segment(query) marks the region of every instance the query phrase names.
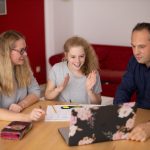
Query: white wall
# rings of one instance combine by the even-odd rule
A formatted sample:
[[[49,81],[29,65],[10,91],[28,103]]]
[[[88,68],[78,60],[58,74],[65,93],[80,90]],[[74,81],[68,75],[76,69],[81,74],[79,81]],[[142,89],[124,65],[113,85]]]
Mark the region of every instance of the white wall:
[[[132,28],[139,22],[143,22],[144,21],[150,22],[150,0],[74,0],[74,31],[75,33],[84,37],[92,43],[106,44],[121,45],[130,45],[130,36]]]
[[[123,45],[127,46],[130,45],[130,36],[132,28],[139,22],[150,22],[150,0],[45,0],[45,22],[46,44],[46,51],[47,67],[47,71],[49,66],[48,61],[49,56],[53,55],[53,54],[61,52],[63,45],[67,38],[71,37],[73,35],[78,35],[83,37],[87,39],[91,43],[104,44],[119,45]]]
[[[54,26],[53,21],[54,23],[53,19],[54,21],[53,6],[53,1],[51,0],[46,0],[44,1],[45,13],[44,11],[45,15],[45,41],[46,57],[46,63],[47,77],[48,75],[48,71],[50,66],[48,62],[48,60],[49,56],[54,55],[52,54],[56,53],[54,49],[55,45],[54,47],[54,40],[55,42],[54,35]]]
[[[47,74],[48,76],[48,71],[50,67],[48,60],[49,56],[54,55],[52,54],[58,53],[63,51],[63,45],[67,38],[68,38],[73,35],[73,0],[45,0],[45,28],[46,46],[46,60],[47,70]]]
[[[55,50],[58,52],[62,52],[63,48],[63,45],[67,38],[69,38],[73,33],[73,1],[71,0],[54,0],[54,36],[55,42],[54,40]]]

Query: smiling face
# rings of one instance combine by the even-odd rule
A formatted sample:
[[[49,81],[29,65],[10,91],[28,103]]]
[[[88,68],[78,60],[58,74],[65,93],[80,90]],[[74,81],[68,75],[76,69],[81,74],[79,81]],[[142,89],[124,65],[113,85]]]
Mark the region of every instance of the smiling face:
[[[65,55],[68,61],[68,66],[71,71],[76,72],[81,72],[81,68],[83,65],[85,61],[85,52],[82,46],[73,46],[75,47],[71,47],[69,50],[69,52],[65,52]]]
[[[21,50],[26,48],[26,43],[24,39],[20,39],[16,41],[15,44],[14,50],[12,49],[10,53],[10,57],[13,64],[16,65],[22,65],[24,62],[24,60],[27,55],[26,51],[21,55],[19,51],[21,51]]]
[[[148,67],[150,66],[150,33],[145,29],[138,31],[134,31],[132,34],[131,40],[132,50],[133,48],[133,53],[137,61],[142,64],[146,64],[147,68]]]

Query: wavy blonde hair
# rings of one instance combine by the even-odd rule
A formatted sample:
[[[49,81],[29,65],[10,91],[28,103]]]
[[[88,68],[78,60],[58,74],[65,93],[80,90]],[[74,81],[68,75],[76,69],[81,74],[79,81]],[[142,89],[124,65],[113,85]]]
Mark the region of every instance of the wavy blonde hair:
[[[27,57],[26,57],[23,65],[13,65],[11,60],[10,55],[12,49],[15,48],[15,42],[19,40],[20,39],[24,39],[25,41],[25,37],[20,33],[12,30],[4,32],[1,34],[0,35],[0,93],[10,96],[13,95],[17,85],[20,89],[21,88],[28,86],[31,82],[31,68]]]
[[[83,48],[85,52],[85,62],[81,68],[81,71],[86,75],[88,75],[91,71],[95,70],[99,70],[99,65],[97,56],[92,46],[84,39],[81,37],[75,36],[70,38],[65,42],[64,47],[64,52],[67,53],[68,53],[71,47],[74,47],[79,46],[83,47]],[[64,59],[66,59],[65,57]]]

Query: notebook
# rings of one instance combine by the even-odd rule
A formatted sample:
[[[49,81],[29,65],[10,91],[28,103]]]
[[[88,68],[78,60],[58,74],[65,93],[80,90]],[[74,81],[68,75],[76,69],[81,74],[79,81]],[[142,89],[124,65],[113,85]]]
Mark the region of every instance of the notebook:
[[[135,102],[131,102],[129,103],[125,103],[121,105],[115,105],[99,106],[101,105],[93,106],[83,106],[80,108],[73,108],[71,112],[70,122],[70,126],[69,127],[61,128],[57,129],[69,146],[73,146],[89,144],[100,142],[117,140],[121,140],[126,139],[128,134],[132,129],[134,127],[134,123],[136,114],[136,107]]]
[[[83,107],[79,105],[48,105],[47,108],[46,112],[45,121],[68,121],[70,120],[70,116],[72,108],[79,107]]]
[[[1,130],[0,135],[1,138],[6,139],[16,140],[21,139],[23,138],[25,134],[27,134],[32,127],[32,123],[30,122],[14,121],[11,122]]]

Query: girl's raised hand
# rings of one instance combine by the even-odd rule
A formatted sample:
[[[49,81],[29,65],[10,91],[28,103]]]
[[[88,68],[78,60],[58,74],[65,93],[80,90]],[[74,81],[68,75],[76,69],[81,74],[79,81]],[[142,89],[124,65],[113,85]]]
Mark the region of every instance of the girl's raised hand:
[[[96,71],[92,71],[88,76],[86,82],[86,88],[89,92],[90,89],[91,91],[94,86],[96,82]]]
[[[69,81],[70,76],[68,75],[70,74],[67,74],[64,79],[62,83],[58,86],[57,87],[57,91],[60,92],[64,90],[67,85]]]

